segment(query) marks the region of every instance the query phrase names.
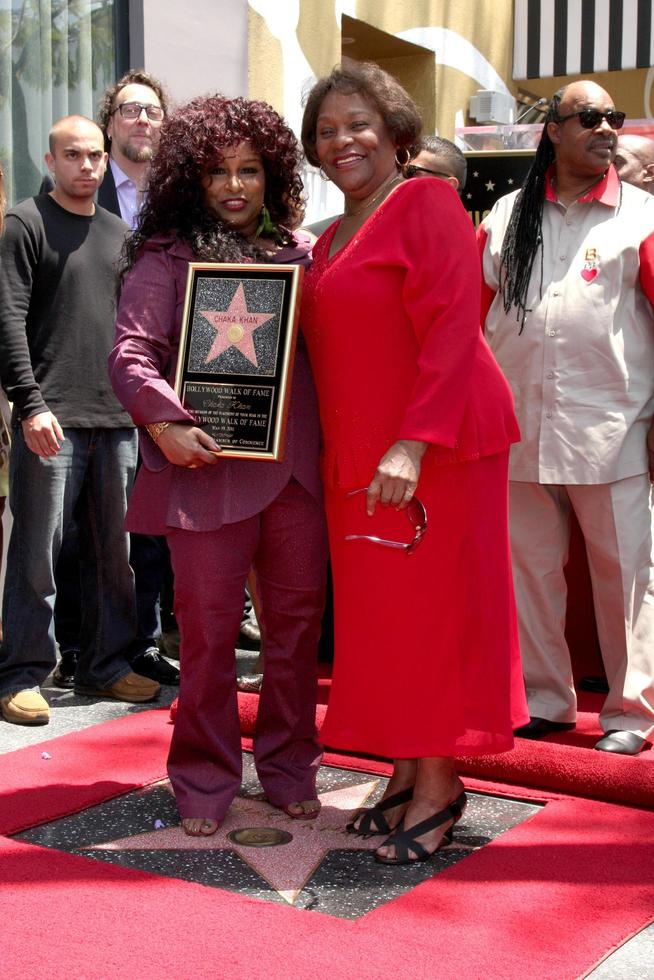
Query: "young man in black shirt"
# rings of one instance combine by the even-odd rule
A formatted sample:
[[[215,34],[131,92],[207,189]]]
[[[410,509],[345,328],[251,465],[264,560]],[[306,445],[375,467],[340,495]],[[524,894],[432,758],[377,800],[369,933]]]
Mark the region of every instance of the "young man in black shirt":
[[[5,719],[16,724],[46,724],[50,708],[38,689],[56,663],[53,618],[55,594],[54,569],[64,532],[74,513],[80,530],[83,615],[81,649],[75,676],[76,693],[135,702],[151,701],[159,692],[159,684],[132,672],[126,657],[136,629],[133,576],[129,566],[127,537],[123,529],[126,501],[136,462],[136,433],[114,396],[108,380],[106,362],[114,334],[114,267],[127,228],[121,220],[94,204],[93,197],[104,175],[107,159],[99,126],[84,117],[70,116],[54,124],[46,160],[57,181],[53,191],[21,203],[9,213],[0,251],[0,379],[14,405],[10,492],[13,526],[8,555],[3,608],[4,641],[0,656],[0,708]]]
[[[108,155],[106,171],[97,195],[97,204],[123,219],[131,229],[135,227],[144,198],[151,161],[159,141],[161,126],[167,113],[168,99],[160,81],[142,69],[131,69],[116,82],[106,89],[98,109],[98,123],[104,135],[104,148]],[[179,684],[179,670],[160,655],[157,646],[165,614],[163,608],[159,613],[159,599],[165,582],[172,581],[172,572],[165,538],[130,534],[130,563],[134,571],[138,630],[129,657],[133,671],[164,684]],[[65,536],[55,575],[58,595],[55,610],[55,633],[61,657],[53,676],[54,685],[64,688],[73,687],[79,648],[80,630],[79,552],[77,530],[73,524]],[[49,175],[41,184],[41,192],[52,191],[54,182]],[[172,616],[172,590],[166,590]]]

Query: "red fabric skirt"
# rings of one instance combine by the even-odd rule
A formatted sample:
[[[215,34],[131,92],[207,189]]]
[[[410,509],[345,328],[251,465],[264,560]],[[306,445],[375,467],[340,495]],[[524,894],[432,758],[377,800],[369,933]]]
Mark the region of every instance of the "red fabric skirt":
[[[512,729],[528,721],[518,644],[507,522],[508,452],[474,461],[424,468],[416,494],[428,510],[428,531],[413,555],[367,542],[343,540],[348,533],[370,534],[409,542],[413,535],[406,513],[379,507],[372,518],[366,517],[364,494],[348,498],[343,488],[328,488],[326,500],[334,581],[335,627],[335,660],[329,706],[321,736],[326,745],[396,758],[473,755],[507,751],[513,747]]]

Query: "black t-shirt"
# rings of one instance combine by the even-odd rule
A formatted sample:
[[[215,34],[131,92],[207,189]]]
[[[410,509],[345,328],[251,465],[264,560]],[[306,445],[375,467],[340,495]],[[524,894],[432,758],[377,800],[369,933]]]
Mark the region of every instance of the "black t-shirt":
[[[77,215],[63,208],[46,193],[23,202],[7,213],[5,234],[0,245],[0,379],[14,407],[14,417],[22,420],[49,409],[63,427],[127,427],[133,424],[116,399],[108,378],[107,359],[115,338],[115,266],[128,228],[120,219],[97,205],[93,216]]]

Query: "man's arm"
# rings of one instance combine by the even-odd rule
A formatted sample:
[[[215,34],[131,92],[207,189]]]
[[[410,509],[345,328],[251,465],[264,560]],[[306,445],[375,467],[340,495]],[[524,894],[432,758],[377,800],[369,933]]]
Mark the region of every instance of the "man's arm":
[[[10,400],[15,404],[22,426],[27,445],[34,452],[43,457],[54,455],[59,449],[63,434],[58,422],[44,401],[34,376],[27,337],[26,325],[38,256],[37,245],[21,220],[11,213],[7,216],[6,229],[0,245],[0,380]]]

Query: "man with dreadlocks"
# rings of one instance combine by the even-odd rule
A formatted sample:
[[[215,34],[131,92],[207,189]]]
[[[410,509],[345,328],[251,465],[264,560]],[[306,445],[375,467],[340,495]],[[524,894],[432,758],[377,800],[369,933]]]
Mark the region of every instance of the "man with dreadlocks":
[[[531,739],[575,727],[576,707],[570,656],[564,637],[566,590],[563,568],[567,558],[571,511],[575,511],[586,542],[600,644],[610,690],[599,717],[604,734],[594,748],[629,755],[638,754],[654,730],[654,580],[651,573],[652,523],[647,438],[654,407],[654,197],[620,180],[613,164],[624,114],[615,110],[610,94],[591,81],[578,81],[554,95],[533,164],[522,189],[499,200],[479,229],[486,294],[486,337],[513,390],[524,441],[511,450],[510,487],[511,540],[523,661],[531,721],[516,733]]]

